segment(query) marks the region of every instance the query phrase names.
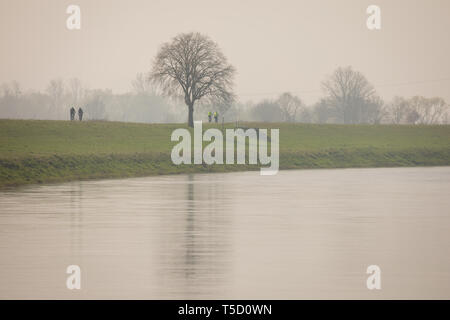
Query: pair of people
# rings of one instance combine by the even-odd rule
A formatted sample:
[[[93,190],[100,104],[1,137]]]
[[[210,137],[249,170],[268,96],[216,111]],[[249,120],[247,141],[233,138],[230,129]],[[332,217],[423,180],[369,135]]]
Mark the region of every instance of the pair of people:
[[[216,124],[218,121],[218,114],[216,110],[214,113],[214,117]],[[212,119],[212,114],[210,110],[208,113],[208,119],[210,123]]]
[[[75,116],[76,112],[74,107],[73,106],[70,110],[70,119],[72,122],[75,118]],[[79,121],[82,121],[84,111],[83,113],[83,111],[81,107],[78,109],[78,113]]]

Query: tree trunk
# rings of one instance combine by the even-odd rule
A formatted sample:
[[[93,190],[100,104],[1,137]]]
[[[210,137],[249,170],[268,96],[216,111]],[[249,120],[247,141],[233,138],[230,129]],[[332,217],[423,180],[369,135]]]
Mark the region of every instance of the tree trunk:
[[[188,105],[188,126],[192,128],[194,127],[193,119],[194,105],[193,103]]]

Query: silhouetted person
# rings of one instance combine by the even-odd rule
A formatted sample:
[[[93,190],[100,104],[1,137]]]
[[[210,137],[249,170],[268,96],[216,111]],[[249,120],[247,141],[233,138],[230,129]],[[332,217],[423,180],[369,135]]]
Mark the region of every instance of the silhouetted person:
[[[78,109],[79,122],[80,121],[82,121],[83,115],[83,111],[81,107]]]
[[[214,113],[214,117],[216,124],[218,121],[218,115],[217,111],[215,112]]]
[[[70,112],[70,119],[72,122],[75,118],[75,116],[76,112],[74,107],[71,107]]]
[[[212,119],[212,114],[210,110],[208,113],[208,119],[210,123]]]

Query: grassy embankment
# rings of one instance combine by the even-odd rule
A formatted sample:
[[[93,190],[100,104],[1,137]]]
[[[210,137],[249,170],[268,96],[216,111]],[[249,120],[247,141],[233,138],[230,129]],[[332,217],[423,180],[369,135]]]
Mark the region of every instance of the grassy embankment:
[[[83,122],[12,120],[0,120],[0,187],[34,183],[56,182],[81,179],[110,178],[194,172],[218,172],[259,169],[260,165],[215,165],[211,166],[193,165],[173,165],[170,159],[171,148],[176,143],[170,141],[171,131],[183,125],[175,124],[144,124],[109,122]],[[333,125],[245,123],[245,127],[280,128],[280,169],[320,168],[373,167],[411,166],[433,166],[450,165],[450,126],[445,126]],[[210,126],[204,124],[204,130]]]

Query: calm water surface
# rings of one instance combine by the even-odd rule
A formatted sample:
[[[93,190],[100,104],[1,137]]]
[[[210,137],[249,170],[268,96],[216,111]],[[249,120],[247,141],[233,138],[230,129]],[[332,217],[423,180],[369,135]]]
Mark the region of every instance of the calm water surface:
[[[0,193],[0,298],[83,298],[196,299],[201,298],[222,299],[381,298],[450,298],[450,167],[428,168],[354,169],[283,171],[275,176],[260,176],[258,172],[166,176],[130,179],[77,182],[63,184],[26,187]],[[82,274],[82,289],[71,291],[66,288],[66,267],[72,264],[80,265]],[[381,267],[382,290],[366,289],[366,267],[373,264]]]

